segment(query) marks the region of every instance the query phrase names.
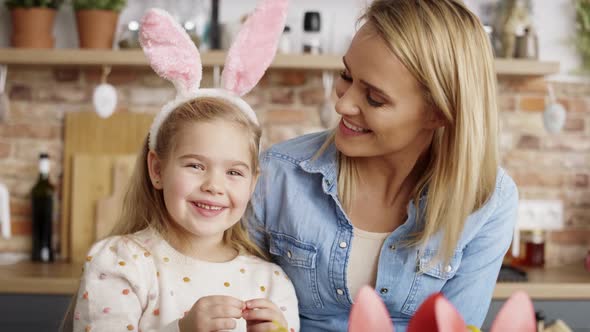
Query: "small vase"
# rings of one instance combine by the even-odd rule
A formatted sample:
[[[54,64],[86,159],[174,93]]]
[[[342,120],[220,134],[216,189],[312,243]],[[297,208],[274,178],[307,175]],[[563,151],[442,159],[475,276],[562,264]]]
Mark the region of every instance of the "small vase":
[[[105,49],[112,49],[113,42],[116,30],[119,13],[114,11],[104,10],[78,10],[76,13],[76,18],[79,40],[79,48]]]
[[[13,8],[10,12],[12,23],[11,46],[19,48],[53,48],[55,41],[53,34],[53,28],[56,12],[56,10],[47,8]]]

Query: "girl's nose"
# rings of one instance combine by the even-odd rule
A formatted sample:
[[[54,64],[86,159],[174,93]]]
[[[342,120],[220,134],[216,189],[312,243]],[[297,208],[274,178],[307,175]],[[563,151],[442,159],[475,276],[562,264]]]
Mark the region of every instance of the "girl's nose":
[[[202,184],[200,188],[203,192],[207,192],[213,195],[218,195],[223,194],[221,180],[218,175],[214,174],[210,174],[205,180]]]

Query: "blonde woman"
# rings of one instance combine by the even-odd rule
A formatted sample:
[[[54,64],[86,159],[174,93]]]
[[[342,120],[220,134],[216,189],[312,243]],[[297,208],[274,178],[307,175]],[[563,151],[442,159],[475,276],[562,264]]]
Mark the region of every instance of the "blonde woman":
[[[496,78],[491,48],[480,22],[459,0],[375,0],[364,15],[364,21],[343,58],[345,68],[336,86],[338,100],[335,111],[342,117],[339,125],[333,131],[307,135],[275,146],[261,156],[262,173],[253,199],[252,234],[286,272],[294,284],[298,296],[302,331],[342,331],[347,330],[348,316],[356,291],[365,283],[373,286],[386,304],[397,332],[403,330],[418,307],[430,294],[440,291],[457,307],[467,324],[480,326],[486,315],[503,257],[509,247],[516,217],[518,194],[514,181],[498,165],[498,125],[496,99]]]

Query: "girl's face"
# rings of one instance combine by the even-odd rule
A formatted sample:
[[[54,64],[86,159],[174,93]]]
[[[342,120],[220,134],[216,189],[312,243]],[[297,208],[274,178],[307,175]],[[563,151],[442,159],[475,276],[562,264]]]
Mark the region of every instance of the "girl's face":
[[[246,130],[229,122],[219,120],[210,122],[188,123],[177,136],[177,144],[166,162],[162,163],[151,150],[148,159],[152,183],[156,188],[162,190],[167,211],[174,221],[192,235],[194,240],[201,240],[216,244],[222,240],[224,231],[233,226],[243,216],[254,187],[255,182],[248,136]]]
[[[336,84],[336,92],[339,99],[336,104],[336,110],[342,117],[336,132],[335,143],[339,151],[350,157],[376,157],[393,155],[417,149],[421,149],[429,144],[433,131],[437,123],[424,100],[420,85],[376,33],[370,25],[365,24],[357,33],[343,59],[345,68]]]

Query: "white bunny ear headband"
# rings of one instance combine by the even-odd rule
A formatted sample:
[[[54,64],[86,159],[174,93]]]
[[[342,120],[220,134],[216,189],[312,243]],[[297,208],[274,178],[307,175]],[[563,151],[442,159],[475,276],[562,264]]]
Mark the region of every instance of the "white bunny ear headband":
[[[285,24],[288,0],[260,0],[254,12],[247,19],[229,50],[222,74],[222,88],[208,89],[199,89],[202,76],[202,64],[198,50],[186,32],[166,11],[159,9],[149,9],[141,20],[140,43],[151,66],[158,75],[172,82],[177,90],[176,98],[163,106],[151,125],[149,136],[149,149],[155,149],[159,128],[170,113],[181,104],[200,97],[209,97],[220,98],[229,102],[245,113],[252,122],[258,124],[255,112],[241,97],[253,89],[271,63],[276,52],[278,42]]]

